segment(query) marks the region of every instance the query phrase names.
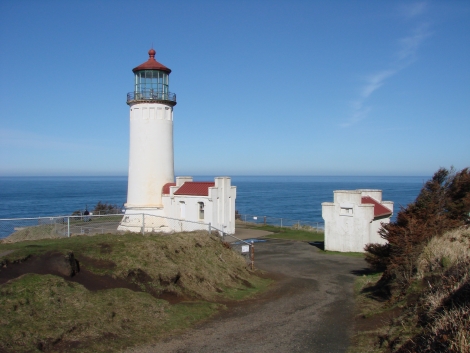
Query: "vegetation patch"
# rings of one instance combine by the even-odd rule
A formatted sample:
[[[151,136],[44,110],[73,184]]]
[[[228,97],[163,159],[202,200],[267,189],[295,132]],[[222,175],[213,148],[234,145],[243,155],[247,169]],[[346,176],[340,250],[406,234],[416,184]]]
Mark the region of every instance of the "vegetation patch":
[[[307,229],[292,227],[280,227],[269,225],[255,226],[257,225],[251,225],[250,228],[265,230],[274,233],[270,235],[265,236],[265,238],[282,239],[291,240],[312,242],[317,241],[324,241],[324,232],[323,232],[311,227]]]
[[[341,252],[337,251],[321,250],[320,252],[321,254],[330,255],[337,255],[349,257],[364,258],[365,256],[365,254],[360,252]]]
[[[29,352],[90,352],[113,352],[128,346],[156,340],[178,329],[182,329],[207,318],[224,308],[224,303],[230,300],[246,298],[266,288],[271,280],[259,278],[246,265],[245,259],[224,245],[216,235],[195,232],[169,235],[111,234],[7,243],[0,244],[0,253],[7,254],[0,258],[0,351]]]
[[[357,284],[358,291],[357,295],[358,315],[356,319],[356,334],[349,352],[394,352],[398,353],[413,352],[470,352],[470,230],[469,226],[470,206],[470,172],[468,168],[458,172],[441,169],[424,186],[416,201],[400,211],[395,222],[382,226],[381,235],[388,241],[388,245],[368,244],[366,259],[371,264],[371,271],[383,271],[383,273],[358,279]]]

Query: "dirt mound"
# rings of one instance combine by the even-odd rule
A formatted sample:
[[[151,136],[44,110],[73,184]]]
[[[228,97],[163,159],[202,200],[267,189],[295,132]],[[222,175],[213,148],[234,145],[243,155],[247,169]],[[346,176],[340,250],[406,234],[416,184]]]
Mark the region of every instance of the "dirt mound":
[[[80,272],[79,263],[75,258],[73,252],[65,252],[51,251],[39,256],[28,256],[24,259],[18,260],[12,263],[5,262],[0,272],[0,284],[16,278],[27,273],[46,274],[51,274],[65,278],[71,278]]]
[[[233,298],[243,298],[255,292],[256,286],[266,283],[248,270],[245,259],[224,245],[216,235],[192,233],[166,235],[112,234],[31,241],[0,245],[0,351],[30,352],[36,350],[47,352],[95,351],[100,352],[115,352],[126,346],[153,340],[158,335],[176,328],[181,328],[213,315],[224,303]]]
[[[162,298],[174,304],[190,297],[208,298],[223,292],[222,288],[237,286],[250,288],[251,284],[248,280],[251,275],[246,271],[244,261],[212,236],[194,234],[189,237],[176,235],[171,238],[161,238],[156,243],[154,238],[142,237],[138,242],[128,241],[128,245],[121,249],[119,242],[126,238],[116,238],[111,241],[95,242],[93,252],[87,253],[80,249],[74,251],[67,249],[48,251],[42,254],[35,254],[11,261],[7,260],[0,261],[0,285],[28,273],[44,275],[49,274],[61,277],[67,281],[81,284],[88,290],[93,291],[117,288],[126,288],[134,291],[146,292],[157,298]],[[37,245],[33,244],[28,246],[36,249]]]

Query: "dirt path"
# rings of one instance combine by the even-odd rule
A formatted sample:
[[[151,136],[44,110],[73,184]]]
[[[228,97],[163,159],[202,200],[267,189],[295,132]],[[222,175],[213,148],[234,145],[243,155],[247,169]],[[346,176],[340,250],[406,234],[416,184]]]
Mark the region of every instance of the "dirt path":
[[[353,320],[353,287],[354,275],[350,272],[361,270],[365,267],[365,262],[361,259],[342,256],[321,254],[317,248],[306,243],[277,240],[269,240],[264,243],[256,243],[256,266],[275,275],[279,279],[272,289],[259,298],[236,305],[207,322],[187,331],[182,335],[173,337],[157,344],[126,351],[128,353],[161,353],[172,352],[183,353],[224,352],[228,353],[247,352],[253,353],[300,352],[330,353],[345,352],[348,346]]]

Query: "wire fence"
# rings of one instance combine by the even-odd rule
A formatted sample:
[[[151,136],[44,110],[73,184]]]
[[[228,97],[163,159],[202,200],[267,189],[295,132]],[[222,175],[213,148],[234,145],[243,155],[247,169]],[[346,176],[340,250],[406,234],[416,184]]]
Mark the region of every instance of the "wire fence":
[[[232,234],[228,234],[211,226],[211,223],[197,222],[146,214],[138,214],[126,215],[116,212],[116,214],[110,214],[98,215],[94,214],[86,215],[82,214],[78,215],[47,217],[0,219],[0,239],[6,242],[13,242],[25,240],[32,240],[50,238],[58,238],[82,235],[94,235],[98,234],[134,232],[145,233],[170,233],[181,232],[206,231],[210,234],[217,233],[223,242],[227,243],[230,248],[245,257],[247,263],[254,267],[254,242],[241,239]],[[236,213],[236,219],[246,224],[269,225],[314,231],[324,231],[324,223],[288,219],[265,216],[243,215]]]
[[[262,215],[258,215],[240,214],[236,213],[236,219],[246,224],[267,225],[282,227],[290,227],[296,229],[308,230],[315,231],[325,231],[324,222],[317,222],[311,221],[297,220],[285,218],[280,218]]]
[[[8,237],[13,241],[30,240],[48,238],[53,238],[68,237],[78,235],[90,235],[112,233],[123,233],[128,231],[145,233],[154,232],[174,233],[175,232],[190,232],[200,230],[212,232],[211,223],[195,222],[145,214],[126,215],[120,214],[108,214],[106,215],[80,215],[28,218],[0,219],[0,239],[4,239]]]
[[[167,233],[182,232],[190,232],[200,230],[206,230],[210,232],[215,229],[208,223],[190,221],[146,214],[124,215],[116,212],[116,214],[90,215],[76,215],[45,217],[26,218],[0,219],[0,239],[13,235],[18,239],[32,239],[44,237],[68,237],[72,235],[89,235],[130,231],[146,233],[152,232],[156,233],[161,232]],[[314,231],[324,231],[324,223],[266,216],[242,214],[236,213],[236,219],[243,224],[268,225]],[[224,234],[221,230],[217,230],[220,235]]]

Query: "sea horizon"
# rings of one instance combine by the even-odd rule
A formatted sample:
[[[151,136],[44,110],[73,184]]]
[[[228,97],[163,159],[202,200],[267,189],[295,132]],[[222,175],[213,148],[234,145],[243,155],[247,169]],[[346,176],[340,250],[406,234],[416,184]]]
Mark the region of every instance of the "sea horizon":
[[[399,209],[414,201],[428,178],[423,176],[233,176],[230,183],[237,188],[235,210],[246,219],[250,219],[266,217],[283,219],[286,224],[298,221],[318,224],[323,223],[321,202],[333,202],[333,190],[382,189],[383,201],[394,201],[393,222]],[[76,211],[92,210],[98,202],[114,205],[122,209],[127,199],[127,176],[38,176],[6,177],[2,176],[0,180],[0,219],[64,216],[69,215]],[[194,181],[212,181],[214,176],[194,175]]]

